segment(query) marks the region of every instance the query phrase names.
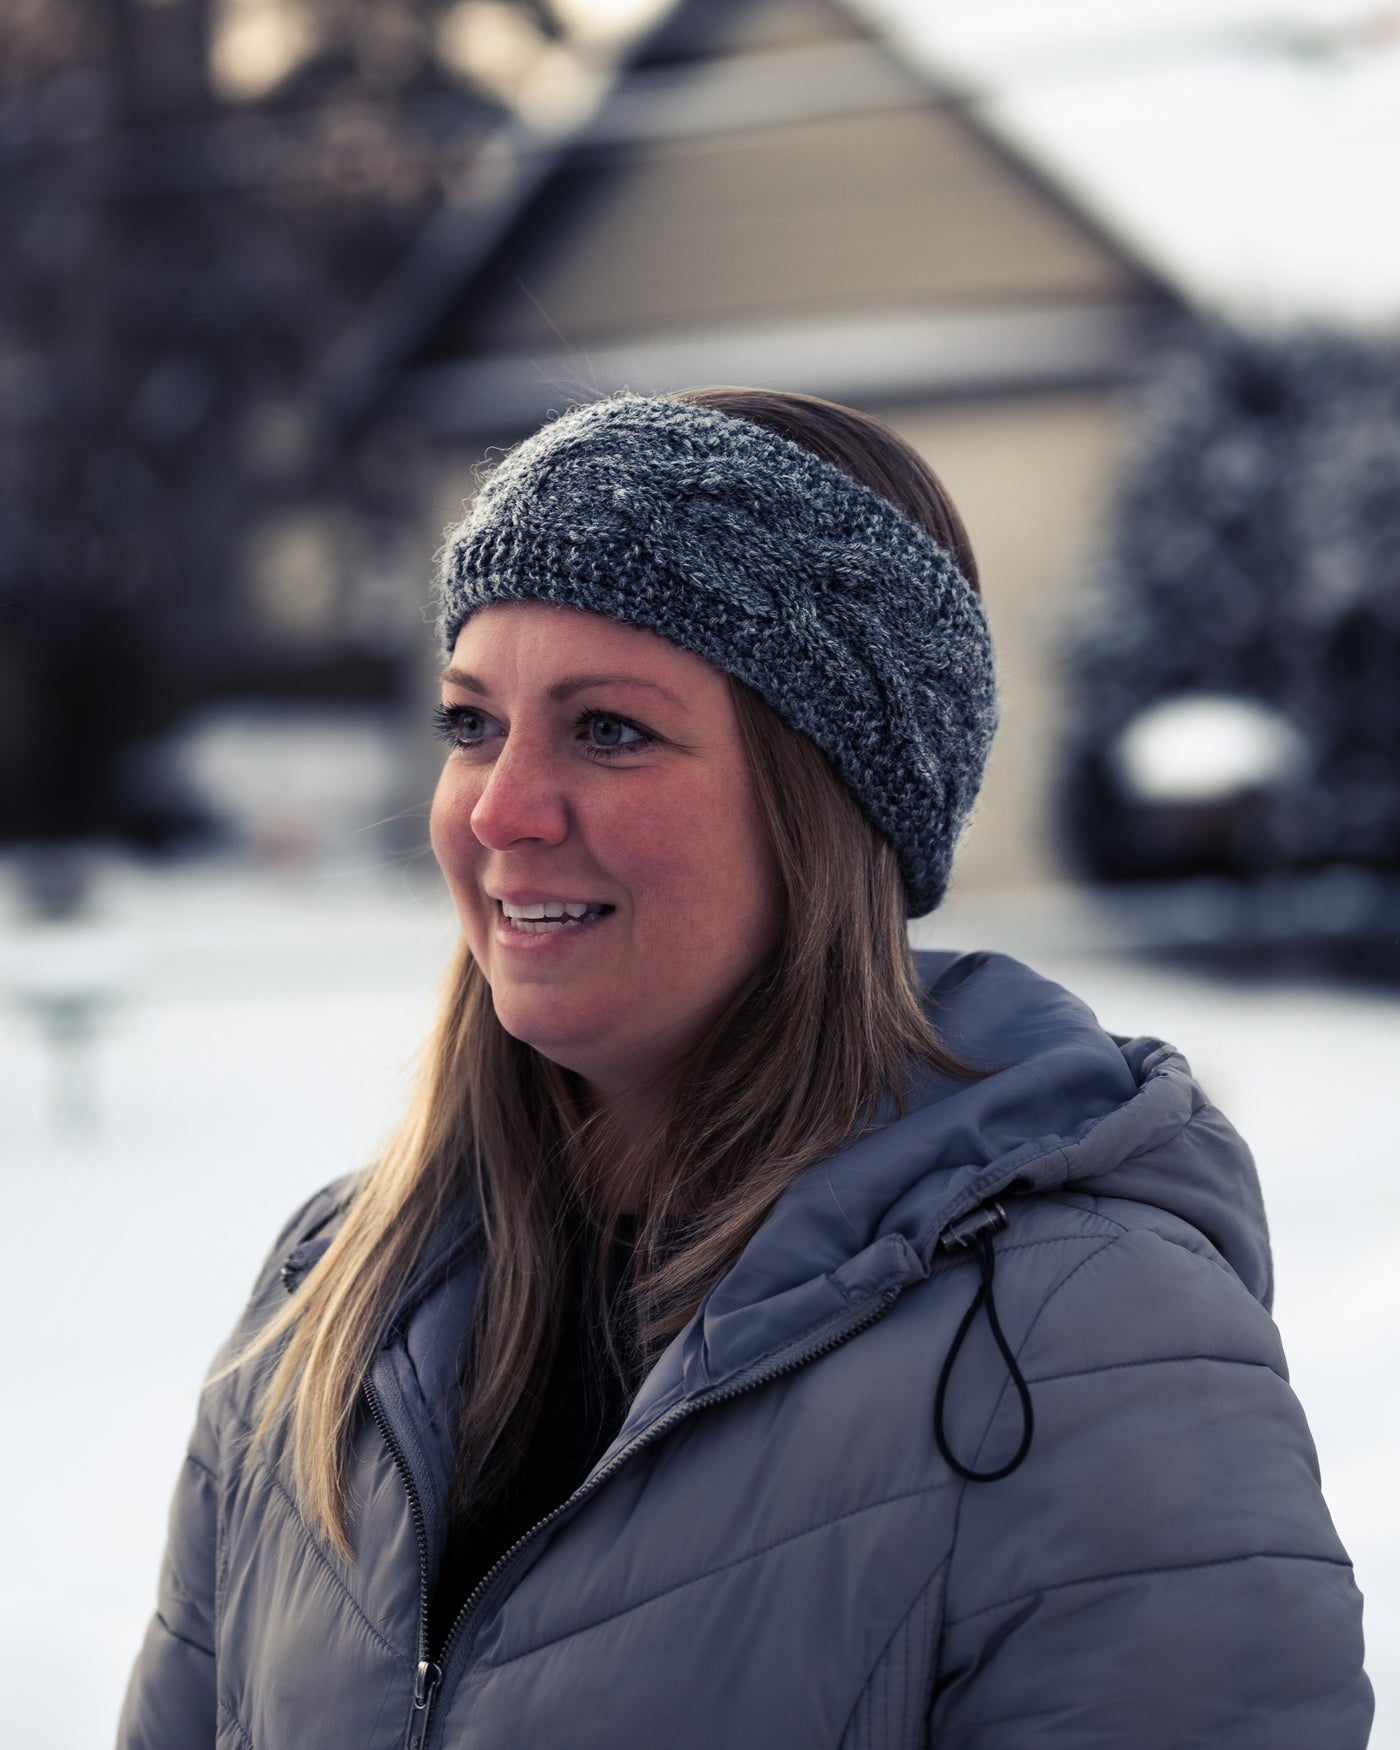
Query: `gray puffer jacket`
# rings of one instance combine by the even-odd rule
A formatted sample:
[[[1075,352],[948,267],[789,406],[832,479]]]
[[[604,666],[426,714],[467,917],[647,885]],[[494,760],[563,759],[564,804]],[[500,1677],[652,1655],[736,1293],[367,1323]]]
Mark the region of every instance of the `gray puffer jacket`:
[[[948,1087],[799,1180],[647,1378],[615,1442],[583,1487],[481,1583],[443,1648],[426,1645],[426,1601],[444,1546],[456,1380],[477,1278],[469,1236],[426,1266],[375,1357],[353,1451],[356,1562],[347,1565],[303,1524],[279,1453],[245,1462],[252,1382],[238,1375],[206,1392],[175,1497],[158,1608],[131,1680],[118,1740],[125,1750],[397,1750],[407,1743],[467,1750],[818,1750],[998,1750],[1228,1746],[1232,1750],[1362,1750],[1372,1705],[1362,1668],[1361,1601],[1320,1493],[1314,1449],[1269,1315],[1270,1263],[1258,1183],[1247,1151],[1167,1045],[1111,1039],[1071,995],[998,955],[926,955],[923,968],[951,1047],[996,1074]],[[302,1210],[272,1255],[247,1316],[255,1323],[321,1254],[339,1213],[334,1188]],[[1034,1433],[1024,1461],[998,1481],[966,1480],[944,1457],[981,1472],[1002,1469],[1022,1442],[1024,1405],[981,1306],[956,1346],[984,1267],[966,1241],[990,1234],[994,1309],[1029,1393]],[[938,1380],[958,1348],[938,1415]]]

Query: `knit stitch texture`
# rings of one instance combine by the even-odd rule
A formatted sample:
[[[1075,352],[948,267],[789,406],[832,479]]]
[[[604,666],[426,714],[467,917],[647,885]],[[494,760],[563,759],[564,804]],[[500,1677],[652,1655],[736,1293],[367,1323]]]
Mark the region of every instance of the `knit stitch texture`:
[[[865,813],[896,847],[912,916],[932,910],[944,896],[956,840],[977,793],[997,718],[990,634],[980,602],[945,549],[891,503],[799,445],[748,421],[666,399],[622,395],[570,411],[512,450],[488,478],[445,549],[439,582],[440,636],[449,654],[466,619],[491,603],[529,598],[602,614],[657,632],[744,682],[824,752]]]

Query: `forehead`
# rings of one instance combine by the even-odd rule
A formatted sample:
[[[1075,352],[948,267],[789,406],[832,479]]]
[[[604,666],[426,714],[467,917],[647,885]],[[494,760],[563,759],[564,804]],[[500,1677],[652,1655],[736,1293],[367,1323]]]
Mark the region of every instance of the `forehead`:
[[[493,604],[478,611],[461,629],[454,648],[452,664],[496,683],[536,683],[543,686],[585,673],[633,675],[698,698],[728,693],[726,677],[709,662],[654,632],[587,611],[526,600]]]

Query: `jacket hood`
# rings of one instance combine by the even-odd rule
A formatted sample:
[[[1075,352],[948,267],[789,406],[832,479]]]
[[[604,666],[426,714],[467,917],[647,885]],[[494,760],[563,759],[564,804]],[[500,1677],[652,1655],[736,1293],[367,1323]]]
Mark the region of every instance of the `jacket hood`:
[[[1203,1095],[1180,1052],[1152,1038],[1121,1039],[1104,1031],[1083,1001],[1013,959],[995,953],[917,955],[930,1012],[949,1048],[984,1075],[971,1083],[927,1077],[911,1096],[904,1116],[870,1132],[797,1180],[655,1369],[629,1417],[627,1436],[682,1395],[714,1388],[853,1309],[929,1275],[948,1229],[982,1204],[1031,1192],[1071,1191],[1137,1200],[1177,1216],[1205,1235],[1253,1295],[1267,1307],[1271,1297],[1270,1253],[1260,1187],[1248,1147]]]

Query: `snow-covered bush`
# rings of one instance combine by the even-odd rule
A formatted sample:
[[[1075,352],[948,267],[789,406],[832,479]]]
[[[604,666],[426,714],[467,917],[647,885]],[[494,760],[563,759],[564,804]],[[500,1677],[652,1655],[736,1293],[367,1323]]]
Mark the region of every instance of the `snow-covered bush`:
[[[1144,394],[1138,448],[1122,483],[1096,589],[1084,603],[1069,653],[1068,827],[1073,848],[1092,874],[1115,880],[1213,872],[1248,874],[1340,864],[1400,870],[1400,344],[1328,331],[1265,337],[1208,327],[1166,358]],[[1199,796],[1180,786],[1170,799],[1146,797],[1125,780],[1124,753],[1144,715],[1199,695],[1260,707],[1301,750],[1226,793],[1204,771]]]

